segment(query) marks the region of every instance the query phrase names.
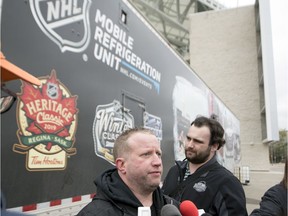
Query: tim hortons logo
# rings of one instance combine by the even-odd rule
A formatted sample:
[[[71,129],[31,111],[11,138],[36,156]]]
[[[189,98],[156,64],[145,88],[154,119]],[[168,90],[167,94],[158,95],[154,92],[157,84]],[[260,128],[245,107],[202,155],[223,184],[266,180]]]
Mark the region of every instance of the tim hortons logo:
[[[26,154],[26,168],[31,171],[41,171],[65,169],[67,162],[67,156],[76,155],[76,148],[73,148],[77,124],[78,109],[76,107],[76,103],[78,96],[72,96],[68,89],[56,78],[56,72],[52,70],[50,77],[40,78],[42,84],[40,87],[36,87],[22,80],[21,92],[18,94],[17,115],[17,119],[18,129],[17,134],[20,144],[14,144],[13,151],[22,154]]]
[[[55,43],[57,44],[62,52],[64,52],[67,50],[73,52],[81,52],[86,49],[89,43],[90,39],[89,9],[91,5],[91,0],[30,0],[30,7],[34,18],[40,28],[44,33],[48,37]]]

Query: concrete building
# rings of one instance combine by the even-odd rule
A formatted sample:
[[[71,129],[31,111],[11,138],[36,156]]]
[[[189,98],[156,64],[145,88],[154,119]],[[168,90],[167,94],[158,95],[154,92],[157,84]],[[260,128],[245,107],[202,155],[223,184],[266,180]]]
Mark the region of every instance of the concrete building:
[[[190,64],[192,68],[207,85],[236,116],[240,122],[240,130],[242,166],[249,166],[251,170],[267,170],[269,166],[269,143],[279,140],[277,114],[275,81],[270,9],[270,0],[257,0],[254,5],[229,9],[215,0],[161,0],[157,1],[151,0],[130,0],[135,6],[179,53]]]
[[[192,14],[190,17],[190,65],[197,73],[228,107],[233,111],[240,121],[242,165],[248,165],[251,170],[266,170],[269,166],[269,154],[268,147],[269,143],[279,139],[278,128],[274,72],[271,24],[269,5],[269,1],[263,0],[255,5],[224,10]]]

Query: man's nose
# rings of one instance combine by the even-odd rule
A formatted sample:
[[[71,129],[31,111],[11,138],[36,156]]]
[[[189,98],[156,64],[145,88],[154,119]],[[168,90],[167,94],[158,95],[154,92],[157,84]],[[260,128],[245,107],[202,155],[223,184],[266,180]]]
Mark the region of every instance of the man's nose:
[[[161,156],[160,156],[157,154],[154,155],[153,164],[156,165],[160,166],[162,164],[162,160]]]
[[[189,147],[194,148],[194,144],[193,139],[189,139],[191,140],[186,140],[186,146]]]

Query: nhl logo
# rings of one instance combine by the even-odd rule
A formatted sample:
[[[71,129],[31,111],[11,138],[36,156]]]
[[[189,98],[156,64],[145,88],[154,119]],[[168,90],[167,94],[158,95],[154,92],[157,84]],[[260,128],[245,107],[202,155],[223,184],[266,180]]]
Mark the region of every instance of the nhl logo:
[[[68,51],[77,52],[81,52],[86,49],[89,43],[90,39],[90,31],[89,14],[88,12],[91,4],[91,0],[30,0],[30,5],[33,16],[38,25],[45,35],[50,38],[53,42],[57,44],[62,52]]]

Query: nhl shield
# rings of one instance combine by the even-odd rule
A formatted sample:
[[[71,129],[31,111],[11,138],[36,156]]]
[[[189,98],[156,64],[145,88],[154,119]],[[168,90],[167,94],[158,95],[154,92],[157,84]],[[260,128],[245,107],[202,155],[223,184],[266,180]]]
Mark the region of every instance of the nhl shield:
[[[46,36],[50,38],[53,42],[57,44],[62,52],[68,51],[75,52],[80,52],[86,49],[89,43],[90,39],[89,9],[91,4],[91,0],[67,0],[63,1],[57,0],[30,0],[30,7],[34,18],[40,28]]]

